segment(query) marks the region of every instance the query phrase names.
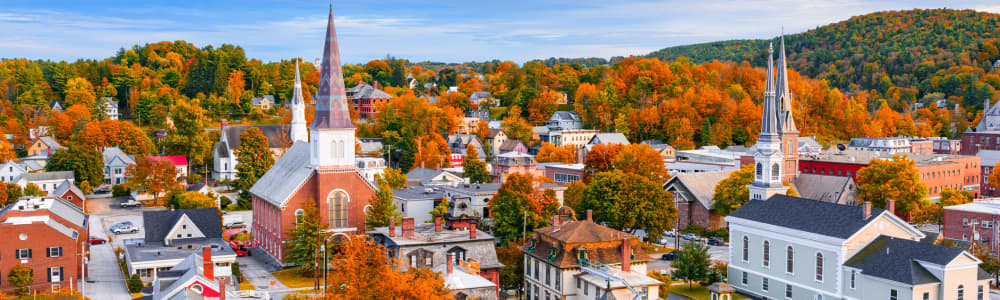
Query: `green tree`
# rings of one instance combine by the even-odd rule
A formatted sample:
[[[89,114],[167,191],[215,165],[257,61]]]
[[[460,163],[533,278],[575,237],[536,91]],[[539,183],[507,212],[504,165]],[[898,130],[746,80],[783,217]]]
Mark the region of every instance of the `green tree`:
[[[20,186],[15,183],[5,183],[6,197],[5,205],[15,202],[19,198],[23,196],[23,190]]]
[[[868,167],[862,168],[857,172],[858,198],[870,201],[877,207],[884,208],[887,199],[895,199],[896,213],[909,214],[917,211],[928,193],[928,188],[920,179],[914,161],[905,156],[901,156],[897,154],[891,160],[875,159],[871,160]]]
[[[387,180],[380,176],[376,176],[378,188],[374,196],[369,200],[370,208],[366,210],[365,224],[367,228],[371,228],[388,226],[389,218],[397,219],[403,214],[397,211],[398,207],[394,202],[394,196],[392,188]]]
[[[709,276],[711,262],[707,246],[696,242],[690,241],[683,244],[676,254],[676,257],[671,266],[676,270],[671,274],[671,278],[689,281],[689,288],[691,285],[691,281],[697,281],[705,279]]]
[[[945,207],[949,206],[962,204],[969,203],[973,201],[974,195],[966,191],[962,190],[955,190],[949,187],[945,187],[939,194],[940,197],[939,202],[941,206]]]
[[[398,189],[405,188],[407,184],[408,180],[407,175],[403,174],[401,170],[393,168],[386,168],[383,173],[380,177],[386,181],[390,189]]]
[[[448,209],[450,205],[450,201],[446,197],[442,197],[441,201],[428,213],[433,217],[443,216],[447,214]]]
[[[658,239],[662,233],[673,228],[673,224],[677,216],[677,211],[673,204],[673,197],[671,193],[665,191],[661,185],[642,176],[623,172],[619,170],[598,173],[590,184],[585,187],[580,203],[573,210],[580,211],[593,210],[594,222],[603,223],[612,228],[632,233],[639,229],[645,229],[652,239]]]
[[[509,241],[506,245],[496,248],[496,253],[498,260],[505,266],[500,269],[500,276],[501,288],[505,290],[517,290],[520,295],[524,280],[524,254],[519,247],[523,244],[523,239]]]
[[[314,199],[304,202],[301,208],[303,211],[303,216],[297,221],[296,226],[287,231],[291,237],[288,241],[285,256],[287,261],[293,265],[297,265],[301,273],[310,273],[314,271],[317,245],[321,235],[319,230],[322,222]]]
[[[166,146],[168,154],[185,155],[189,163],[189,175],[192,166],[204,166],[207,162],[205,152],[210,152],[214,141],[215,140],[211,140],[205,129],[208,120],[205,109],[202,108],[198,99],[192,99],[186,102],[183,98],[176,101],[169,113],[169,114],[174,123],[174,129],[167,135]]]
[[[749,200],[749,191],[747,186],[753,182],[754,170],[752,165],[745,165],[739,170],[731,173],[729,177],[721,181],[716,185],[713,197],[715,202],[712,207],[720,215],[725,216],[733,212]]]
[[[251,127],[243,132],[240,136],[240,146],[236,150],[236,155],[239,162],[236,166],[238,177],[235,182],[236,187],[241,190],[240,199],[250,199],[249,190],[264,173],[268,171],[275,162],[272,151],[270,150],[268,140],[259,129],[255,127]],[[250,208],[248,202],[243,202],[242,208]]]
[[[50,157],[48,164],[45,167],[47,171],[73,171],[75,182],[78,186],[84,182],[88,183],[93,187],[103,184],[104,175],[103,170],[103,158],[101,154],[92,149],[75,146],[71,146],[66,150],[58,151]]]
[[[509,176],[489,202],[488,207],[490,212],[494,219],[495,224],[493,229],[494,235],[500,238],[502,242],[508,242],[522,236],[522,230],[532,231],[537,228],[547,225],[558,208],[558,202],[552,189],[541,189],[541,184],[535,180],[534,176],[530,174],[514,173]]]
[[[39,186],[33,183],[27,183],[23,191],[24,196],[45,196],[46,192],[42,190]]]
[[[478,153],[475,147],[470,143],[467,147],[466,152],[466,156],[462,163],[464,175],[465,177],[469,178],[470,183],[487,183],[491,181],[491,177],[489,173],[486,169],[486,163],[478,159]]]
[[[178,209],[187,209],[210,208],[210,207],[217,208],[215,200],[209,196],[196,191],[186,191],[188,192],[172,193],[169,197],[169,201],[171,205]]]
[[[526,121],[522,118],[521,113],[522,113],[521,108],[517,106],[512,106],[507,114],[501,122],[502,127],[505,133],[513,139],[519,140],[529,147],[532,142],[533,127]]]
[[[138,274],[133,274],[129,279],[127,282],[127,286],[130,293],[138,293],[144,286],[142,281]]]
[[[8,281],[14,288],[14,292],[16,295],[25,296],[29,293],[29,288],[33,281],[33,273],[32,269],[17,262],[8,273]]]

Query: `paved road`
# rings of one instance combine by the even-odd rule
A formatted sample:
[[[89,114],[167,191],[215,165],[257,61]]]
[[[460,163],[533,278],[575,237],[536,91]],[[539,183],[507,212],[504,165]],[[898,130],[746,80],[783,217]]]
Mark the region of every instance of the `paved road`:
[[[126,289],[125,283],[118,266],[111,244],[107,244],[90,246],[91,253],[88,268],[89,272],[86,287],[87,292],[86,296],[92,299],[125,300],[133,299]],[[90,230],[90,235],[107,238],[100,216],[90,216],[91,225]]]
[[[729,263],[729,250],[728,246],[709,246],[709,253],[713,262],[718,261]],[[653,256],[656,260],[649,262],[647,269],[651,271],[654,270],[668,270],[671,265],[671,261],[660,260],[660,253]],[[678,248],[674,246],[674,241],[671,240],[664,246],[676,249]],[[681,240],[682,245],[687,241]]]

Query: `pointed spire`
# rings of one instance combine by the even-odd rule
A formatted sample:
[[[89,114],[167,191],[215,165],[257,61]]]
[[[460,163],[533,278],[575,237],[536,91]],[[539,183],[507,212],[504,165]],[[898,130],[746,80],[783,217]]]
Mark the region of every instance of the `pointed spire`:
[[[296,66],[294,88],[293,97],[291,103],[292,117],[290,138],[293,142],[300,141],[308,141],[309,138],[305,118],[305,105],[302,90],[301,78],[298,64],[298,60],[296,60]]]
[[[781,120],[780,128],[782,132],[798,132],[792,114],[792,95],[789,89],[786,53],[783,33],[782,32],[781,40],[777,81],[778,88],[777,93],[778,93],[777,97],[781,104],[779,116]]]
[[[321,64],[321,76],[316,99],[316,110],[313,122],[311,126],[315,129],[355,128],[350,119],[346,94],[344,85],[342,67],[339,55],[339,50],[331,4],[328,21],[323,56]]]
[[[299,68],[298,60],[296,60],[295,68],[295,74],[294,89],[292,103],[294,105],[296,105],[304,103],[304,100],[302,92],[302,87]]]
[[[763,103],[763,112],[762,125],[760,133],[760,141],[765,141],[765,137],[771,138],[775,138],[777,131],[777,101],[775,97],[775,85],[774,70],[773,49],[773,45],[769,45],[768,54],[768,65],[766,81],[765,97]]]

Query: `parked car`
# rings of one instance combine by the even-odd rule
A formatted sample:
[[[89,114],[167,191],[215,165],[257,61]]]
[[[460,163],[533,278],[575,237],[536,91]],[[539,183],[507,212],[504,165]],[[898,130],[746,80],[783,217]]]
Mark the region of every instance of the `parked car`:
[[[673,252],[666,253],[661,256],[661,259],[664,260],[673,260],[676,258],[676,254],[675,251],[671,251]]]
[[[710,237],[709,239],[708,237],[707,244],[710,245],[721,246],[725,246],[726,243],[725,242],[722,238],[716,237]]]
[[[94,195],[95,194],[104,194],[111,193],[111,189],[109,188],[97,188],[93,190]]]
[[[110,227],[110,231],[115,234],[118,235],[122,234],[135,233],[139,231],[139,228],[129,221],[118,223]]]
[[[122,208],[137,207],[141,207],[142,205],[142,203],[134,199],[130,199],[120,203],[120,207]]]
[[[107,242],[107,240],[106,239],[95,236],[90,236],[89,240],[88,240],[91,245],[98,244],[103,244]]]
[[[227,229],[234,228],[240,228],[247,227],[241,215],[231,214],[223,214],[223,227]]]
[[[673,237],[675,236],[675,232],[672,230],[670,231],[666,231],[664,235],[666,237]]]
[[[687,233],[681,236],[685,240],[695,240],[699,239],[699,236],[697,234],[691,233]]]

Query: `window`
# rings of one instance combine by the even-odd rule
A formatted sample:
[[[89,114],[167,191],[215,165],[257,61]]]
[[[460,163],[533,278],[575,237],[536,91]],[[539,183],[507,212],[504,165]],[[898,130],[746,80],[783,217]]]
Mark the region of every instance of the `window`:
[[[769,267],[769,241],[764,241],[763,244],[763,266],[765,267]]]
[[[328,200],[329,216],[330,220],[329,223],[332,228],[344,228],[348,227],[348,197],[346,193],[342,191],[335,191],[329,196]]]
[[[584,290],[583,288],[584,295],[589,295],[589,283],[585,283],[584,286]]]
[[[534,265],[534,277],[537,281],[539,278],[539,264],[537,261]]]
[[[930,299],[929,294],[929,292],[924,292],[922,298],[922,300],[928,300]]]
[[[757,163],[756,168],[756,177],[757,179],[761,179],[762,175],[762,165],[759,163]]]
[[[30,259],[32,256],[32,252],[30,248],[26,248],[22,249],[18,249],[15,254],[17,259]]]
[[[743,262],[747,262],[749,258],[748,255],[748,247],[749,245],[747,236],[744,236],[743,239],[742,258]]]
[[[551,270],[551,266],[547,265],[546,264],[545,279],[545,283],[546,285],[550,285]]]
[[[137,269],[136,272],[140,277],[147,277],[151,276],[151,269]]]
[[[58,282],[62,281],[62,267],[51,267],[53,268],[48,268],[49,272],[48,273],[48,282]]]
[[[963,285],[959,285],[957,288],[957,300],[964,300],[964,287]]]
[[[769,282],[768,278],[764,277],[766,278],[762,278],[762,284],[761,289],[764,291],[768,291],[769,289]]]
[[[771,179],[772,181],[776,181],[779,180],[780,174],[780,168],[778,164],[773,164],[772,167],[771,175]]]
[[[893,289],[891,289],[889,299],[892,300],[898,300],[898,294],[897,290]]]
[[[558,269],[556,269],[555,276],[555,288],[558,290],[562,289],[561,288],[561,271]]]
[[[62,247],[51,247],[47,248],[47,257],[61,257],[62,255]]]
[[[816,256],[816,276],[815,276],[817,281],[823,281],[823,257],[822,253],[817,253]]]
[[[793,267],[793,262],[794,252],[792,247],[788,245],[787,249],[786,260],[786,272],[791,273],[793,273],[794,268]]]
[[[576,281],[576,288],[579,289],[581,288],[581,279],[577,278]]]
[[[296,219],[296,223],[301,223],[303,218],[304,218],[304,213],[303,209],[297,209],[294,214]]]
[[[984,286],[980,285],[977,288],[977,300],[984,300]]]
[[[785,292],[785,296],[788,298],[792,298],[792,286],[788,284],[786,284],[785,287],[786,287]]]
[[[741,281],[743,285],[747,285],[748,283],[748,276],[747,272],[743,271],[741,275],[742,275],[741,280]]]
[[[525,276],[530,276],[531,270],[531,261],[530,259],[526,257],[525,270]]]
[[[855,281],[856,277],[856,272],[855,270],[851,270],[850,279],[850,287],[851,289],[855,289],[856,287]]]

